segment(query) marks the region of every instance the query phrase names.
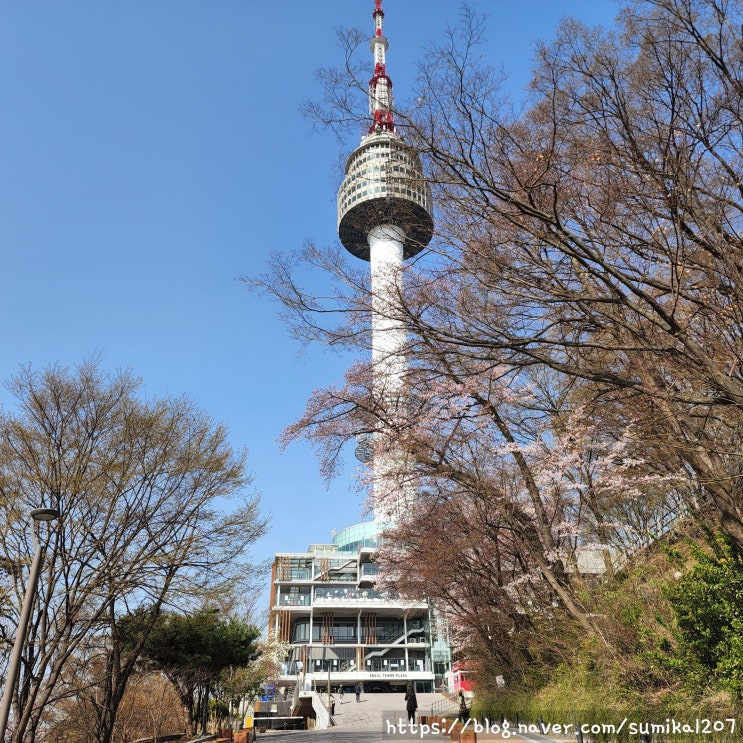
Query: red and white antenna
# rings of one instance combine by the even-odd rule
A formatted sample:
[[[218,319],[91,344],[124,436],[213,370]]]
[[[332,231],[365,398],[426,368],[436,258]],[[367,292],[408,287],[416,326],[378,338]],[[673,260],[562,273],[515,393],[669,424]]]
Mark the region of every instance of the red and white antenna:
[[[382,0],[375,0],[375,8],[373,15],[375,26],[375,34],[369,44],[374,56],[374,74],[369,83],[369,109],[373,120],[369,130],[370,134],[383,131],[393,133],[395,128],[392,116],[392,81],[386,73],[385,53],[389,46],[389,42],[382,32],[382,25],[384,14],[382,7]]]

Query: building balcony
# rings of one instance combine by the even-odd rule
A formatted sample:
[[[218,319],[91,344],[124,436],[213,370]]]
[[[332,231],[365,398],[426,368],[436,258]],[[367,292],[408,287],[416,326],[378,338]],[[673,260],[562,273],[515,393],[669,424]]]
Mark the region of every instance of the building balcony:
[[[382,673],[387,672],[394,673],[402,671],[413,672],[429,672],[432,670],[430,661],[428,659],[424,660],[411,660],[406,664],[404,660],[396,662],[393,660],[386,661],[382,659],[375,659],[371,660],[366,660],[366,672]]]
[[[318,660],[310,661],[309,666],[305,669],[308,674],[327,674],[330,670],[334,679],[338,678],[337,674],[352,674],[356,677],[363,677],[363,673],[387,673],[392,674],[404,672],[425,674],[432,673],[432,665],[429,659],[421,660],[411,660],[406,663],[403,659],[388,659],[374,658],[366,661],[364,668],[358,669],[354,659],[341,659],[337,661]],[[280,670],[280,676],[295,676],[301,673],[296,662],[281,663]]]
[[[310,594],[303,594],[301,595],[286,595],[280,596],[275,606],[278,608],[305,607],[309,608],[312,603]]]
[[[353,606],[400,606],[408,608],[416,608],[427,609],[427,602],[411,601],[388,592],[380,592],[373,589],[322,589],[318,588],[315,593],[314,606],[326,606],[335,605],[348,607]]]
[[[312,580],[313,576],[311,568],[305,568],[303,569],[294,569],[289,573],[276,578],[276,582],[281,583],[288,582],[286,583],[297,582],[307,582]]]

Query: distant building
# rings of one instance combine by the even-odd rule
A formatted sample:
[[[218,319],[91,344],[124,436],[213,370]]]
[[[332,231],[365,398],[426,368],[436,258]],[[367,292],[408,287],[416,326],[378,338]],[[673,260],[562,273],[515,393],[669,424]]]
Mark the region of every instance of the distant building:
[[[468,669],[467,662],[463,660],[457,660],[451,665],[451,670],[447,676],[450,680],[447,684],[454,694],[457,695],[462,692],[467,700],[473,696],[473,687]]]
[[[334,536],[332,544],[311,544],[305,553],[277,553],[272,568],[269,629],[279,641],[290,643],[291,647],[286,663],[282,666],[279,685],[327,691],[328,685],[335,692],[342,686],[349,693],[358,682],[364,692],[402,691],[412,681],[419,692],[433,691],[440,687],[450,666],[448,642],[427,602],[409,602],[378,588],[375,582],[377,567],[373,560],[378,538],[379,522],[367,522],[345,528]]]

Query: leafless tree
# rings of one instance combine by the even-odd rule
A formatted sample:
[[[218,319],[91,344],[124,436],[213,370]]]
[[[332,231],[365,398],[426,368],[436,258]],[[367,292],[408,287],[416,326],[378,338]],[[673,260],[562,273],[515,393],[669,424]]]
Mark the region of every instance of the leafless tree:
[[[110,741],[118,708],[148,632],[162,608],[202,602],[204,594],[240,584],[255,574],[246,552],[267,526],[245,470],[245,453],[235,453],[228,441],[227,431],[185,399],[142,399],[140,382],[127,373],[106,375],[95,362],[86,362],[73,370],[52,367],[40,373],[24,369],[9,384],[18,406],[0,418],[0,508],[5,525],[0,535],[0,553],[9,567],[1,577],[11,599],[3,607],[4,636],[11,638],[25,585],[30,530],[27,515],[31,508],[42,506],[58,508],[62,519],[41,534],[46,550],[39,588],[39,600],[30,625],[14,707],[13,742],[41,740],[56,703],[85,691],[96,720],[88,738],[102,743]],[[122,641],[119,619],[139,610],[143,618],[137,635]]]
[[[416,334],[454,352],[498,360],[520,368],[542,365],[589,382],[604,405],[621,407],[657,458],[686,465],[715,501],[724,529],[743,547],[740,440],[742,391],[740,290],[741,126],[741,4],[711,0],[641,0],[626,4],[614,35],[588,29],[573,21],[563,25],[555,43],[539,48],[529,107],[517,115],[507,114],[497,98],[496,78],[473,62],[472,34],[461,45],[442,48],[436,63],[425,66],[423,105],[411,116],[409,136],[424,151],[438,195],[440,243],[437,279],[458,285],[457,300],[416,305],[408,319]],[[424,268],[411,281],[419,287],[429,286],[433,276]]]

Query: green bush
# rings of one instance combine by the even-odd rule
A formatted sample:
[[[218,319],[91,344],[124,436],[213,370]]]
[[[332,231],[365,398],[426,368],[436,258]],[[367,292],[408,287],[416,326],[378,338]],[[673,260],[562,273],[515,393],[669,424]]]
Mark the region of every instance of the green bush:
[[[713,544],[713,553],[708,553],[695,546],[692,551],[697,562],[692,569],[665,590],[674,610],[678,627],[678,645],[675,666],[681,674],[693,684],[707,684],[717,682],[721,688],[740,698],[743,691],[743,556],[727,539],[719,538]]]

